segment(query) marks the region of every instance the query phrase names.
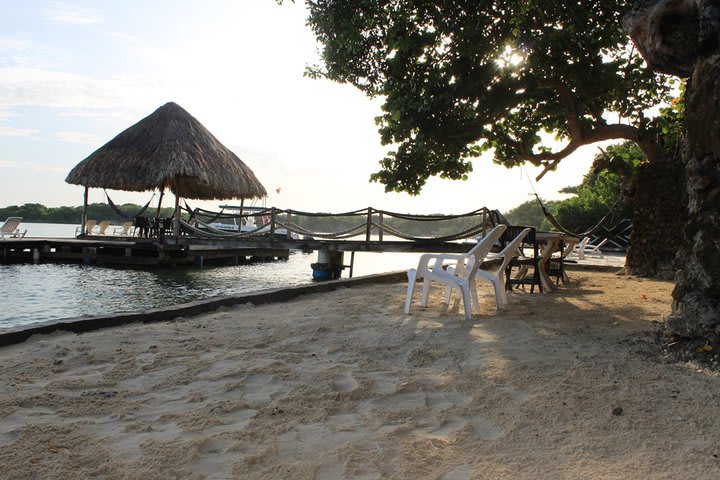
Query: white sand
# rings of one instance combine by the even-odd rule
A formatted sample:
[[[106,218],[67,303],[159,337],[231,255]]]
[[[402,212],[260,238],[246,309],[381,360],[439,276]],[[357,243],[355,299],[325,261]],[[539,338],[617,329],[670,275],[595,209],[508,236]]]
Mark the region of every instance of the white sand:
[[[79,335],[64,333],[35,337],[20,345],[0,349],[0,478],[84,479],[229,478],[357,479],[580,478],[720,478],[720,377],[689,365],[670,364],[663,359],[648,333],[669,313],[671,283],[573,271],[573,283],[549,295],[513,293],[509,311],[497,312],[491,306],[491,291],[483,284],[480,291],[485,311],[468,323],[456,306],[448,312],[439,304],[440,290],[435,290],[427,310],[414,305],[411,316],[402,314],[405,284],[379,284],[308,296],[290,302],[256,307],[248,305],[168,323],[128,326]]]

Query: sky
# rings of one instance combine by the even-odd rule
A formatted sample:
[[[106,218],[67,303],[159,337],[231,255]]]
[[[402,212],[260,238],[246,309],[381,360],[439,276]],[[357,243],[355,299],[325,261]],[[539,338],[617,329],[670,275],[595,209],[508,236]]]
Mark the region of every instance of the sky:
[[[83,188],[63,181],[71,168],[128,127],[171,100],[183,107],[247,164],[270,193],[264,204],[278,208],[335,213],[371,207],[405,213],[464,213],[483,207],[505,211],[530,199],[533,187],[545,199],[565,198],[557,190],[580,183],[597,150],[591,146],[581,149],[537,183],[533,180],[540,170],[532,167],[509,169],[493,164],[491,154],[473,161],[474,170],[466,182],[432,178],[418,196],[385,192],[382,184],[368,182],[391,147],[381,145],[374,118],[381,113],[381,99],[370,99],[351,86],[303,77],[305,66],[318,61],[318,45],[305,21],[307,14],[303,2],[277,4],[272,0],[182,0],[65,2],[0,0],[0,207],[38,202],[47,206],[81,205]],[[109,191],[114,202],[144,204],[152,193]],[[190,205],[216,210],[222,202],[189,201]],[[106,201],[101,189],[90,189],[90,202]]]

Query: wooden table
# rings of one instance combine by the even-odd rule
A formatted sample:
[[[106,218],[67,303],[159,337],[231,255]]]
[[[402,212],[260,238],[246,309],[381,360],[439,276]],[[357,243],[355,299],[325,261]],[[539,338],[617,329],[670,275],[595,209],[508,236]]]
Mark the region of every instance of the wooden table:
[[[549,274],[547,265],[551,258],[554,252],[561,252],[561,263],[566,255],[563,255],[571,245],[573,246],[579,242],[579,238],[575,236],[569,235],[559,232],[545,232],[537,231],[535,236],[537,244],[541,250],[541,256],[538,263],[540,278],[544,292],[554,291],[555,287]]]

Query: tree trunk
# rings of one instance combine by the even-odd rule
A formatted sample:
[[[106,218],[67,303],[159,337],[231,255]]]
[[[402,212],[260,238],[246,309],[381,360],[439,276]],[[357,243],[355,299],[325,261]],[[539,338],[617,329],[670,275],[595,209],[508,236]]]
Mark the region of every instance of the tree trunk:
[[[637,0],[623,20],[623,26],[630,35],[650,67],[657,71],[672,75],[691,76],[686,88],[685,118],[687,125],[686,147],[684,152],[686,187],[688,198],[688,220],[684,230],[683,246],[678,257],[680,269],[673,295],[673,311],[666,323],[666,333],[696,342],[709,343],[717,359],[720,348],[720,14],[720,0]]]
[[[640,166],[636,174],[633,197],[633,226],[626,258],[626,271],[638,276],[668,279],[674,279],[677,270],[676,255],[683,245],[683,235],[682,231],[687,219],[687,197],[685,193],[685,171],[680,152],[668,152],[658,156],[652,162]]]
[[[684,231],[684,247],[681,252],[680,263],[682,267],[673,294],[673,311],[667,322],[667,327],[673,334],[687,338],[702,339],[711,343],[716,351],[720,337],[720,55],[716,54],[702,59],[697,62],[686,92],[686,113],[687,128],[686,171],[688,202],[688,221]]]

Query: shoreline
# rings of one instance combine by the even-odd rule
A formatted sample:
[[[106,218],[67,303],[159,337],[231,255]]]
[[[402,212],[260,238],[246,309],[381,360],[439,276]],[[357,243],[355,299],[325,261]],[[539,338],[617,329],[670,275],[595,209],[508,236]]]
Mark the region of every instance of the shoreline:
[[[24,342],[33,335],[48,334],[58,331],[81,333],[135,323],[151,323],[167,321],[180,317],[194,316],[214,311],[220,308],[249,303],[256,305],[278,302],[285,302],[303,295],[333,291],[338,288],[344,288],[371,283],[395,282],[406,278],[406,271],[398,271],[333,280],[305,285],[261,290],[242,294],[216,297],[150,309],[144,311],[124,312],[93,316],[73,317],[34,323],[0,330],[0,348]]]
[[[340,288],[344,288],[371,283],[386,283],[407,281],[407,270],[396,271],[313,283],[306,285],[267,289],[234,295],[220,296],[205,299],[159,307],[142,311],[120,312],[101,315],[63,318],[23,325],[0,330],[0,348],[24,342],[33,335],[48,334],[58,331],[80,333],[125,325],[138,322],[149,323],[168,321],[178,317],[194,316],[239,304],[250,303],[254,305],[288,301],[302,295],[327,292]],[[567,263],[565,268],[569,271],[581,271],[614,272],[622,269],[614,265]]]

